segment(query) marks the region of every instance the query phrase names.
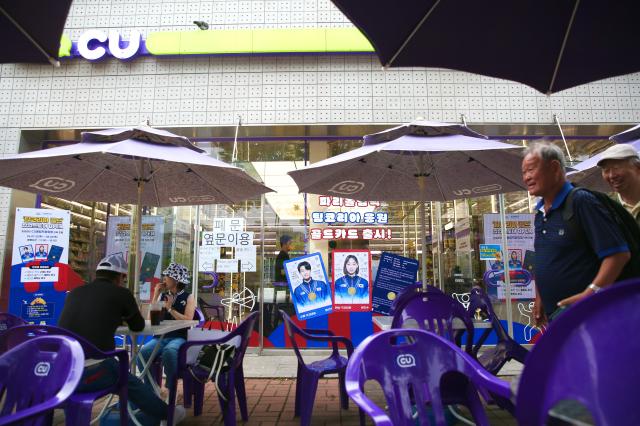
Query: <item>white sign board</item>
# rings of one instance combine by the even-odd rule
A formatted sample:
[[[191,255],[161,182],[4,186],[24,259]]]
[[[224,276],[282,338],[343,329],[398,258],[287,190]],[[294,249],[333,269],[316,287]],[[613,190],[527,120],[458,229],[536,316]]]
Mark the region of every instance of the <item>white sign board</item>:
[[[235,273],[239,272],[238,269],[238,259],[217,259],[216,262],[216,272],[221,273]]]

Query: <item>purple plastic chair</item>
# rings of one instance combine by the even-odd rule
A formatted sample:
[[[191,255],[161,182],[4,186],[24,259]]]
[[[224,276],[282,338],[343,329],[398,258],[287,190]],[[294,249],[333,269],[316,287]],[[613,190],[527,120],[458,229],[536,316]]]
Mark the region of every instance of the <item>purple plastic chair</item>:
[[[400,293],[397,296],[392,303],[389,313],[390,317],[394,315],[396,311],[401,310],[404,305],[413,298],[416,293],[425,294],[422,290],[422,282],[416,282],[415,284],[407,287]],[[438,288],[431,285],[427,285],[427,293],[433,293],[446,294]]]
[[[159,352],[154,358],[152,365],[150,367],[150,371],[159,387],[161,387],[162,383],[162,358]],[[185,396],[184,406],[187,408],[191,406],[191,390],[187,389],[190,384],[189,379],[183,381],[183,393]],[[194,313],[194,320],[198,321],[197,327],[203,328],[206,321],[205,316],[200,308],[196,307]]]
[[[0,393],[3,397],[0,402],[0,425],[29,425],[37,426],[51,424],[54,410],[66,401],[74,391],[81,379],[85,359],[81,345],[76,341],[66,336],[43,336],[25,342],[0,355]]]
[[[228,398],[228,402],[219,397],[225,425],[229,426],[236,425],[236,395],[243,421],[248,421],[248,413],[243,368],[243,360],[259,311],[253,311],[236,328],[227,335],[219,339],[203,341],[188,341],[182,345],[178,354],[178,361],[177,378],[191,380],[192,392],[194,399],[194,416],[199,416],[202,412],[204,398],[205,382],[208,376],[208,372],[197,368],[192,368],[186,363],[187,350],[191,347],[227,343],[236,337],[240,335],[240,343],[236,351],[229,371],[220,375],[218,385]],[[172,424],[177,392],[177,379],[169,390],[169,416],[166,424]],[[193,379],[192,374],[197,377]]]
[[[549,410],[562,400],[573,400],[585,406],[597,425],[640,425],[639,396],[634,390],[640,382],[640,369],[637,364],[640,351],[640,340],[633,335],[640,323],[640,278],[618,283],[572,306],[554,320],[530,353],[519,383],[516,404],[516,416],[520,425],[524,426],[544,424]]]
[[[129,370],[128,355],[125,350],[102,351],[85,339],[66,329],[54,326],[32,325],[27,325],[11,328],[3,337],[9,349],[19,344],[41,336],[54,335],[66,336],[75,339],[81,346],[86,359],[101,360],[117,357],[119,368],[119,379],[114,385],[95,392],[74,392],[65,404],[65,410],[66,424],[72,426],[89,425],[91,421],[93,403],[98,399],[110,394],[117,394],[120,401],[126,401],[119,404],[120,414],[120,425],[125,426],[129,423],[127,410],[128,392],[127,387]]]
[[[302,329],[298,327],[284,311],[279,310],[284,322],[286,333],[298,360],[298,365],[296,383],[295,416],[300,416],[302,426],[308,426],[311,422],[312,412],[319,379],[327,374],[338,373],[340,390],[340,400],[342,409],[348,409],[348,398],[345,387],[345,374],[347,363],[353,352],[353,344],[348,338],[334,335],[330,330]],[[296,340],[297,336],[308,340],[331,343],[332,347],[332,353],[328,358],[306,364],[300,353]],[[347,351],[347,358],[340,355],[338,349],[338,343],[343,343]]]
[[[510,395],[509,383],[498,379],[484,370],[477,361],[449,341],[433,333],[417,329],[394,329],[375,334],[366,338],[358,347],[349,361],[346,372],[346,390],[352,400],[371,417],[376,425],[395,426],[431,425],[430,417],[435,417],[435,425],[446,426],[445,405],[452,403],[464,405],[469,409],[477,425],[489,425],[478,391],[482,387],[505,397]],[[364,392],[364,383],[372,379],[381,386],[388,408],[387,412],[373,403]],[[431,410],[427,408],[430,402]]]
[[[473,355],[473,344],[474,328],[473,323],[464,307],[455,299],[438,290],[425,292],[415,291],[404,297],[401,303],[397,303],[391,328],[401,328],[408,321],[414,320],[420,329],[433,332],[452,341],[459,341],[461,333],[453,328],[453,322],[456,318],[464,324],[467,334],[465,345],[465,350],[468,354]]]
[[[21,318],[9,313],[0,312],[0,338],[9,329],[17,326],[26,325],[26,322]],[[0,345],[0,353],[4,352],[7,349]]]
[[[221,304],[222,296],[213,293],[210,303],[206,301],[202,298],[198,296],[198,304],[203,313],[206,313],[207,320],[212,321],[215,317],[220,323],[220,329],[223,330],[224,314],[225,307]],[[215,313],[211,316],[210,312]]]

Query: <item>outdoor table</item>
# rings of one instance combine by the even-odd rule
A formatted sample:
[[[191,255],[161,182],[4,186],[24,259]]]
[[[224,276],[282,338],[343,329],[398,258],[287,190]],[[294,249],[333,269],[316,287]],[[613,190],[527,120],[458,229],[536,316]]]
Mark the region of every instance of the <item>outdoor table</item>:
[[[387,330],[391,329],[393,317],[389,316],[373,316],[372,319],[373,323],[383,330]],[[474,329],[489,329],[493,327],[490,321],[474,320],[473,321]],[[459,318],[454,318],[452,325],[454,329],[459,330],[465,330],[466,328],[463,322]]]
[[[140,347],[145,343],[142,340],[139,342],[138,336],[155,336],[159,337],[158,342],[154,348],[148,361],[144,365],[143,369],[138,376],[142,378],[145,376],[149,379],[157,393],[159,394],[159,390],[152,376],[149,372],[149,368],[158,352],[161,341],[165,335],[173,331],[190,328],[198,324],[197,320],[167,320],[161,321],[159,325],[152,325],[147,319],[144,329],[140,331],[132,331],[126,326],[117,327],[116,334],[121,335],[131,335],[132,345],[131,349],[132,353],[130,360],[130,371],[136,375],[136,361]]]
[[[164,320],[158,325],[152,325],[147,319],[144,329],[140,331],[132,331],[126,326],[117,327],[116,334],[121,335],[130,335],[132,343],[131,348],[132,355],[130,359],[130,370],[132,374],[136,375],[136,361],[140,348],[144,343],[144,339],[138,339],[139,336],[155,336],[159,338],[147,362],[143,362],[143,369],[138,375],[142,380],[146,377],[149,382],[156,393],[160,396],[160,389],[149,369],[153,362],[159,349],[161,341],[167,333],[178,330],[192,327],[197,325],[199,321],[193,320]],[[136,425],[141,426],[129,405],[129,416]]]

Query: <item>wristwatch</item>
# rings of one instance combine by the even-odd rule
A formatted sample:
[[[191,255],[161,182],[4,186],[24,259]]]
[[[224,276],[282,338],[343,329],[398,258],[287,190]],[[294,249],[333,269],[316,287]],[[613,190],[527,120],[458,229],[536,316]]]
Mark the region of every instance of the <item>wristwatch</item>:
[[[602,287],[600,287],[597,285],[593,283],[592,283],[587,287],[590,289],[595,293],[597,293],[602,290]]]

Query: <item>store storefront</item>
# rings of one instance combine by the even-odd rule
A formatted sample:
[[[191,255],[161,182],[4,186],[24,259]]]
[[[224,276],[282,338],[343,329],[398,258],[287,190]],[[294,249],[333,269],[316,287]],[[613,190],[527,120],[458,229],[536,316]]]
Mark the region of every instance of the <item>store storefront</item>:
[[[531,273],[533,258],[533,199],[523,192],[465,198],[451,202],[433,202],[423,205],[412,202],[361,202],[344,198],[302,194],[287,173],[310,163],[348,151],[362,145],[357,136],[377,131],[386,126],[361,125],[357,126],[278,126],[241,128],[237,141],[228,135],[236,132],[234,127],[170,129],[188,136],[212,157],[237,165],[275,191],[237,205],[213,205],[145,209],[145,216],[155,216],[155,226],[149,238],[159,256],[154,262],[154,271],[175,260],[194,270],[193,290],[202,306],[224,304],[224,322],[238,323],[250,311],[260,309],[261,315],[253,345],[265,349],[287,347],[279,308],[294,316],[291,292],[285,283],[275,282],[275,259],[280,249],[279,240],[284,234],[292,239],[291,258],[319,252],[331,282],[334,268],[332,251],[361,250],[370,252],[371,264],[366,277],[373,285],[380,257],[385,252],[419,260],[422,249],[427,251],[429,283],[441,288],[465,305],[472,285],[481,285],[493,297],[495,309],[517,341],[531,343],[538,330],[532,327],[531,312],[535,278]],[[128,234],[117,233],[131,216],[131,206],[73,202],[50,196],[14,200],[13,206],[69,210],[71,214],[69,265],[83,280],[90,280],[97,261],[118,242],[126,241]],[[331,314],[301,321],[307,328],[329,328],[337,334],[349,336],[356,344],[375,331],[371,312],[345,312],[334,309]],[[621,126],[566,126],[567,147],[575,160],[584,158],[609,146],[606,136],[619,130]],[[474,129],[506,142],[522,146],[540,139],[549,140],[565,147],[554,126],[476,125]],[[79,137],[79,130],[39,130],[22,132],[24,150],[29,150],[69,143]],[[485,260],[482,253],[488,245],[502,244],[501,207],[505,213],[509,248],[497,259]],[[424,208],[429,228],[425,242],[420,241],[419,208]],[[503,262],[509,262],[511,286],[506,292],[503,271]],[[149,297],[149,288],[142,285],[139,296],[143,301]],[[205,312],[217,320],[217,310],[205,307]]]
[[[370,281],[374,281],[379,258],[386,252],[417,260],[426,250],[429,281],[465,303],[471,285],[482,285],[494,297],[497,310],[518,342],[530,342],[537,331],[531,327],[531,299],[535,277],[528,272],[533,259],[531,214],[534,201],[524,192],[485,197],[471,191],[466,198],[446,203],[368,202],[301,194],[287,172],[361,146],[361,136],[420,118],[436,121],[460,122],[462,115],[473,129],[498,140],[522,146],[538,140],[551,140],[570,152],[573,160],[581,160],[607,147],[609,136],[640,121],[640,74],[617,77],[546,96],[518,83],[443,69],[382,69],[368,42],[328,0],[131,2],[119,1],[104,4],[86,0],[74,0],[61,46],[62,66],[0,64],[0,156],[78,142],[81,130],[139,125],[142,121],[186,136],[213,157],[237,165],[275,191],[237,205],[214,205],[144,209],[149,222],[144,229],[152,255],[142,259],[152,281],[169,261],[180,262],[195,270],[193,291],[203,302],[216,305],[224,298],[224,319],[238,323],[251,310],[262,310],[253,345],[265,349],[286,346],[278,308],[293,313],[289,288],[275,281],[275,261],[281,236],[292,236],[291,258],[319,252],[331,281],[334,268],[331,253],[342,250],[367,250],[371,256]],[[126,240],[128,223],[132,206],[73,202],[49,196],[32,196],[0,187],[0,251],[1,267],[0,310],[9,306],[16,207],[69,210],[70,214],[68,265],[74,272],[73,285],[89,279],[104,251]],[[302,322],[311,328],[329,328],[358,342],[375,331],[370,312],[338,312]],[[500,244],[504,227],[511,238],[500,259],[482,260],[491,245]],[[506,261],[516,271],[509,292],[503,287],[500,270]],[[424,242],[419,236],[419,209],[425,209],[429,231]],[[211,250],[220,232],[228,239]],[[193,21],[208,23],[208,32],[194,26]],[[150,289],[141,285],[141,299]],[[557,121],[562,122],[566,147]]]

